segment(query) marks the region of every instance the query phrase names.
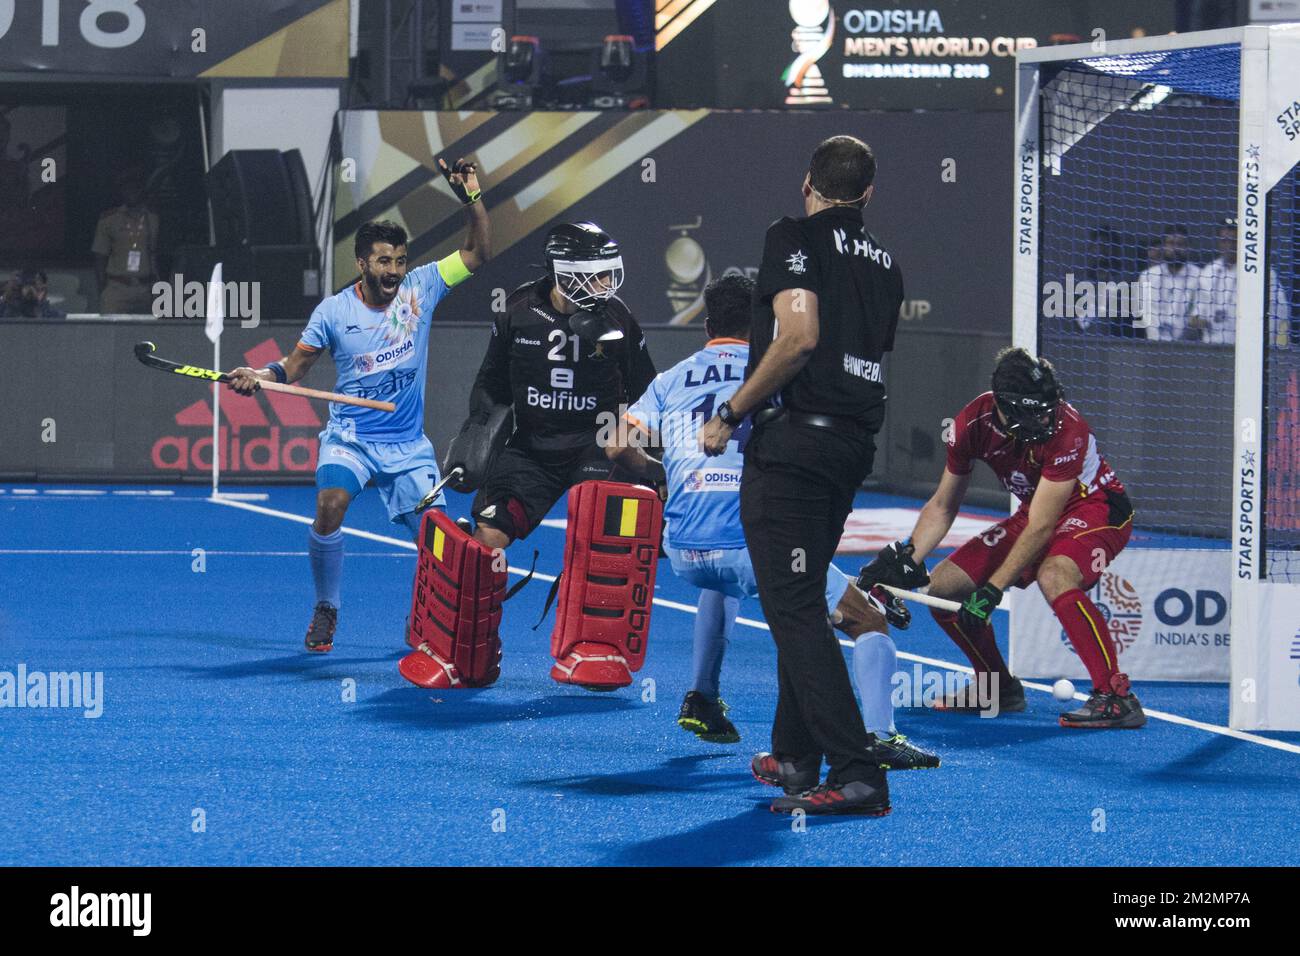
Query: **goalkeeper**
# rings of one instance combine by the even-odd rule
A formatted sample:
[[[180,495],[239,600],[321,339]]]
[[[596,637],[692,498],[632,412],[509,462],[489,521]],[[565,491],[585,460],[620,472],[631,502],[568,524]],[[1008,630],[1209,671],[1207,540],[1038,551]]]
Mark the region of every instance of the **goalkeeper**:
[[[449,447],[443,466],[448,476],[461,469],[451,486],[459,491],[477,491],[472,507],[475,540],[494,552],[528,536],[569,488],[586,480],[623,480],[596,444],[601,416],[613,419],[618,408],[639,396],[656,375],[643,333],[627,306],[615,294],[625,275],[620,249],[612,237],[593,222],[559,223],[549,230],[543,247],[549,274],[520,286],[506,298],[505,313],[494,320],[487,349],[471,392],[471,416]],[[599,682],[574,680],[570,660],[551,672],[554,679],[597,689],[612,689]],[[437,672],[452,673],[452,665],[428,647],[418,649],[432,658]]]
[[[1105,618],[1086,593],[1129,541],[1134,513],[1121,482],[1097,449],[1096,439],[1085,419],[1063,399],[1052,365],[1019,348],[1007,348],[998,355],[990,392],[982,394],[960,410],[948,439],[947,465],[936,491],[921,511],[910,538],[884,548],[858,577],[861,588],[884,584],[913,590],[929,583],[930,595],[962,601],[960,612],[932,611],[939,625],[967,655],[978,676],[988,673],[1002,712],[1025,710],[1023,686],[1009,671],[997,647],[990,618],[1007,587],[1025,587],[1036,580],[1093,681],[1091,695],[1081,709],[1059,715],[1062,728],[1139,728],[1147,720],[1125,674],[1119,670],[1116,648]],[[974,460],[984,460],[1021,504],[1016,513],[971,539],[928,574],[923,561],[949,530],[963,501]],[[964,693],[945,699],[938,709],[964,711],[976,708]]]

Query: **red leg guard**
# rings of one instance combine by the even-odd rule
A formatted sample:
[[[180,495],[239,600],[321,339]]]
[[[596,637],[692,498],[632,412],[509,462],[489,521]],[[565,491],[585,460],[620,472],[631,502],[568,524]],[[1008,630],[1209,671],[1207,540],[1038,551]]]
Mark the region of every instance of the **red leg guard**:
[[[493,570],[494,553],[471,537],[439,509],[426,510],[421,530],[417,570],[406,642],[416,649],[399,663],[399,671],[409,681],[424,688],[443,689],[488,686],[499,677],[501,650],[498,632],[506,584],[506,569]]]
[[[590,481],[570,488],[564,568],[559,591],[556,623],[552,635],[552,654],[556,661],[550,676],[559,683],[576,684],[592,690],[612,690],[629,685],[644,661],[662,526],[662,505],[655,491],[618,482]]]

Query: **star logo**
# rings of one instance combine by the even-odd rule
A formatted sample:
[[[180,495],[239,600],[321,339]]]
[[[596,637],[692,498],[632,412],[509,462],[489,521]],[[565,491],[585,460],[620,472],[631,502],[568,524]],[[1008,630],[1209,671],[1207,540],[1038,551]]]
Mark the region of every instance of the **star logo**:
[[[801,250],[798,250],[785,260],[790,271],[796,274],[803,274],[806,270],[805,265],[807,257]]]
[[[1260,156],[1261,148],[1258,144],[1252,144],[1247,147],[1246,152],[1248,157],[1254,160],[1259,160]]]
[[[1242,456],[1242,462],[1244,467],[1253,467],[1255,463],[1255,453],[1251,451],[1245,451]]]

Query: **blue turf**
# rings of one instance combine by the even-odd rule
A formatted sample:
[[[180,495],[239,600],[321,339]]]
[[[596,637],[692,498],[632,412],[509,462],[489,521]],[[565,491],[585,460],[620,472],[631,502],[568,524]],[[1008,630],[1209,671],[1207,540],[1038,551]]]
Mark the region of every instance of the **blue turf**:
[[[656,608],[647,665],[637,678],[654,680],[653,700],[638,687],[601,697],[549,681],[549,623],[533,631],[548,585],[534,582],[507,606],[505,673],[492,689],[432,696],[405,683],[396,671],[413,565],[412,553],[390,544],[348,537],[339,634],[333,655],[308,656],[300,643],[312,606],[304,524],[212,504],[196,488],[163,498],[16,495],[11,484],[0,495],[0,552],[0,577],[0,670],[99,670],[105,675],[105,713],[95,721],[66,710],[0,709],[0,864],[1290,864],[1300,792],[1300,755],[1155,720],[1143,732],[1071,733],[1058,729],[1050,695],[1031,691],[1029,712],[990,720],[900,711],[899,728],[944,755],[939,771],[891,775],[894,814],[886,819],[810,820],[804,833],[764,809],[774,792],[751,780],[747,758],[765,745],[774,701],[774,652],[766,632],[738,625],[723,675],[723,691],[744,739],[739,746],[706,745],[676,728],[674,716],[689,677],[691,617],[681,610]],[[1146,706],[1218,724],[1226,722],[1226,689],[1220,685],[1147,684],[1137,688]],[[956,662],[962,658],[926,616],[898,638],[899,650]],[[525,567],[536,544],[541,571],[556,572],[563,531],[544,527],[509,555]],[[399,538],[369,492],[355,504],[347,525]],[[309,515],[311,488],[274,488],[262,506]],[[693,605],[694,596],[663,563],[657,595]],[[33,550],[158,550],[167,554],[33,554]],[[206,571],[192,571],[193,548],[206,548]],[[858,504],[916,502],[863,494]],[[344,681],[356,681],[356,703],[343,702]],[[761,618],[756,602],[742,602],[741,616]],[[206,831],[192,832],[195,809],[205,812]],[[299,555],[238,556],[239,551],[304,552]],[[465,513],[465,497],[452,496],[452,514]]]

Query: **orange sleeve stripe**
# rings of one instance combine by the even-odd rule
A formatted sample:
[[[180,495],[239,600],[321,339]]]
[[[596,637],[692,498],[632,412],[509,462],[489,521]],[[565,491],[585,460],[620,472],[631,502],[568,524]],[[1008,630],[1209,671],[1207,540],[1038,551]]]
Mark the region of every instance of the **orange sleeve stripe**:
[[[319,348],[313,347],[301,341],[296,343],[295,348],[308,353],[316,353],[321,351]]]
[[[638,428],[648,433],[650,431],[645,424],[633,416],[625,413],[623,419]]]

